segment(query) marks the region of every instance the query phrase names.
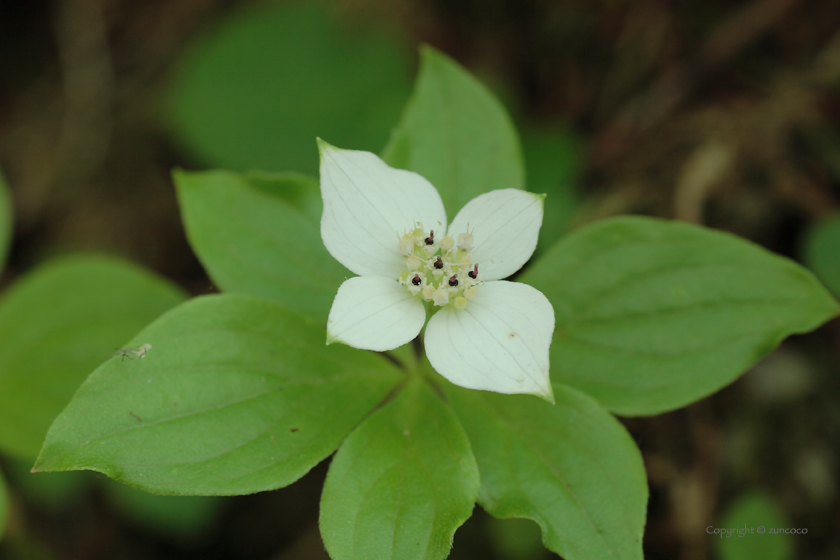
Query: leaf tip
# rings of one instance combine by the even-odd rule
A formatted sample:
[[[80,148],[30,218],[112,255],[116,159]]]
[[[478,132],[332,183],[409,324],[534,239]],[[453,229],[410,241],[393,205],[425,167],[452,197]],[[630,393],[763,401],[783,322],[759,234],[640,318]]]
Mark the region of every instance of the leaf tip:
[[[172,178],[176,182],[188,176],[190,172],[181,167],[176,166],[172,168],[171,173]]]
[[[427,43],[422,43],[419,47],[419,51],[422,58],[426,59],[425,58],[429,56],[433,56],[439,53],[437,49]]]
[[[428,44],[423,43],[419,48],[421,61],[421,74],[422,72],[422,67],[431,68],[434,64],[439,68],[448,66],[452,66],[456,64],[446,53]]]

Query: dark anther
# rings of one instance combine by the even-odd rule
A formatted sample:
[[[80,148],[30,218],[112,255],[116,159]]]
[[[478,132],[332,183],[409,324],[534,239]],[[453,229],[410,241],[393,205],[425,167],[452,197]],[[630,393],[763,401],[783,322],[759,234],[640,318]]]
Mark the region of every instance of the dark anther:
[[[475,264],[474,266],[474,270],[469,272],[468,275],[470,278],[475,279],[477,278],[478,270],[478,264]]]
[[[456,287],[458,284],[457,274],[455,275],[453,275],[449,280],[449,285],[452,287]]]
[[[414,278],[412,280],[412,284],[416,286],[420,285],[421,283],[421,279],[419,276],[419,274],[415,274]]]
[[[443,266],[443,262],[441,256],[438,256],[436,262],[435,260],[434,267],[437,269],[442,269],[444,265]]]
[[[430,234],[428,238],[425,239],[426,246],[427,245],[433,245],[434,243],[434,231],[432,230],[430,230]]]

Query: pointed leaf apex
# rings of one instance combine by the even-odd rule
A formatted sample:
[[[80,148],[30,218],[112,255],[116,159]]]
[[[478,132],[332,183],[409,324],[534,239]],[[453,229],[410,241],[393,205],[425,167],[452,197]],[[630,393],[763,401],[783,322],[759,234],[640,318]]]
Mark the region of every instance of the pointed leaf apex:
[[[422,58],[426,58],[427,56],[440,54],[442,52],[430,45],[426,43],[420,44],[419,51]]]

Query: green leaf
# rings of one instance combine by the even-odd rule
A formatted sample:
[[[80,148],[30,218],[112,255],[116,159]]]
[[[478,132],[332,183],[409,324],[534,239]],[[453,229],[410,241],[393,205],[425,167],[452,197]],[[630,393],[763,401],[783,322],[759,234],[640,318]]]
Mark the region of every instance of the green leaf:
[[[1,471],[0,473],[0,540],[1,542],[5,531],[8,512],[8,499],[5,481]]]
[[[238,295],[216,295],[193,299],[164,315],[136,336],[131,345],[152,345],[144,359],[110,359],[91,375],[52,426],[36,465],[35,471],[94,470],[134,487],[160,494],[235,495],[279,488],[297,480],[336,448],[346,435],[382,400],[401,378],[399,371],[384,357],[339,345],[325,347],[324,328],[267,300]]]
[[[806,236],[804,247],[804,259],[806,263],[834,294],[840,295],[840,214],[834,214],[814,224]]]
[[[544,217],[540,231],[536,254],[541,254],[552,246],[568,228],[573,216],[581,204],[575,189],[582,169],[583,150],[579,139],[569,131],[557,130],[533,130],[523,133],[523,149],[528,172],[528,191],[547,194],[544,203]]]
[[[573,386],[597,398],[606,408],[623,415],[650,415],[680,407],[713,393],[735,379],[789,335],[810,331],[838,313],[838,305],[807,269],[733,235],[683,223],[638,217],[625,217],[604,221],[573,232],[548,252],[519,279],[541,290],[555,307],[556,325],[550,353],[553,383]]]
[[[444,559],[449,553],[455,531],[471,515],[479,485],[478,471],[467,437],[450,407],[443,402],[422,379],[416,378],[397,397],[370,417],[349,436],[332,461],[321,501],[320,528],[327,549],[334,560],[365,559]]]
[[[13,222],[10,193],[0,170],[0,272],[2,272],[10,244],[12,231],[12,220]]]
[[[307,175],[296,173],[274,173],[258,171],[251,171],[241,175],[250,186],[274,197],[279,197],[303,214],[319,227],[323,209],[319,181]]]
[[[648,493],[644,468],[639,450],[620,423],[589,397],[567,387],[558,386],[555,390],[556,406],[530,396],[500,394],[467,390],[447,384],[446,391],[469,437],[481,474],[480,505],[498,518],[528,518],[538,523],[542,529],[544,545],[567,560],[640,559]]]
[[[240,175],[224,171],[193,173],[178,171],[174,176],[185,226],[190,242],[212,279],[222,290],[271,299],[314,320],[325,324],[330,307],[340,285],[351,274],[328,253],[321,240],[319,224],[321,210],[318,184],[312,179],[297,175]]]
[[[135,265],[117,258],[101,256],[76,256],[54,260],[29,273],[7,291],[0,300],[0,436],[0,447],[6,452],[25,458],[34,459],[53,420],[67,404],[78,387],[90,372],[123,345],[144,326],[168,309],[183,301],[186,296],[182,291],[168,282]]]
[[[488,89],[454,61],[430,47],[424,47],[419,75],[412,95],[400,122],[383,154],[383,158],[389,165],[417,172],[430,181],[438,190],[443,200],[449,220],[471,199],[482,193],[503,188],[525,188],[525,171],[518,136],[510,118],[501,104]]]
[[[241,171],[250,169],[287,170],[316,173],[318,169],[318,154],[314,140],[318,135],[337,145],[375,152],[387,140],[389,132],[409,94],[410,76],[406,56],[396,42],[382,33],[368,28],[364,33],[353,33],[335,23],[324,6],[284,5],[268,9],[252,9],[224,21],[214,33],[204,36],[187,51],[176,77],[169,105],[175,131],[185,144],[210,165]]]
[[[713,534],[721,560],[789,560],[794,558],[794,544],[789,534],[775,533],[773,529],[789,529],[793,527],[775,502],[764,494],[756,493],[740,497],[731,505],[718,526],[706,532],[718,529],[731,529],[732,532]]]

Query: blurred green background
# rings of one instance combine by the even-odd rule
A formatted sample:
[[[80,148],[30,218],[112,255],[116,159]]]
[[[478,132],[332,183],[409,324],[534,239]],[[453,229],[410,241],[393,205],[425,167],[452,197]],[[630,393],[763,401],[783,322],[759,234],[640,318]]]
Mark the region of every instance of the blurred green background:
[[[517,121],[526,158],[529,190],[548,194],[539,252],[570,229],[604,217],[632,213],[679,219],[731,231],[806,264],[840,297],[840,4],[833,0],[682,0],[514,0],[456,1],[364,0],[292,2],[233,0],[31,0],[0,0],[0,167],[10,186],[14,227],[0,294],[44,259],[77,250],[97,250],[128,257],[200,295],[214,289],[186,244],[170,177],[172,168],[317,172],[316,135],[340,147],[380,151],[410,94],[419,44],[430,43],[461,62],[494,90]],[[648,560],[840,559],[840,405],[840,325],[836,320],[814,333],[789,340],[737,383],[690,407],[656,417],[624,420],[643,452],[651,489],[645,552]],[[0,466],[8,490],[8,521],[0,558],[21,559],[175,558],[326,559],[317,528],[317,508],[326,468],[323,464],[290,488],[258,495],[223,499],[153,497],[90,473],[30,475],[31,459],[0,448]],[[548,559],[533,522],[494,520],[479,509],[456,535],[452,559]],[[715,538],[706,528],[773,523],[808,529],[808,535]],[[0,247],[7,232],[0,215]]]

